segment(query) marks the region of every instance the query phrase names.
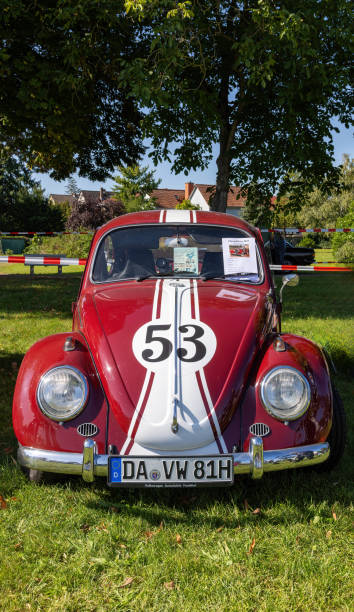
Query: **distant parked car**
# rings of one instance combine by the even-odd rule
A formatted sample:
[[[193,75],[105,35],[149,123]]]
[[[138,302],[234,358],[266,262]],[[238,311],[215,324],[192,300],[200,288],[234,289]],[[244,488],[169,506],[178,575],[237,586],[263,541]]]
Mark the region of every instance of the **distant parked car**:
[[[289,241],[285,241],[286,248],[284,258],[284,265],[311,265],[315,260],[315,252],[313,248],[299,247],[294,247]]]

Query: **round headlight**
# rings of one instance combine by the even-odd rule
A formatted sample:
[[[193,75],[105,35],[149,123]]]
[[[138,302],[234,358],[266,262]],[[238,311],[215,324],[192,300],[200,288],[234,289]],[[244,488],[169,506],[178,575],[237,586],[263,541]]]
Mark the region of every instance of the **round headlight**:
[[[87,401],[88,395],[88,385],[86,379],[82,373],[75,368],[66,366],[60,366],[50,370],[42,376],[37,391],[37,401],[43,413],[50,418],[56,421],[66,421],[74,418],[82,411]]]
[[[280,420],[294,420],[302,416],[309,406],[311,396],[309,383],[303,374],[294,368],[290,367],[277,367],[270,371],[264,378],[261,384],[261,399],[267,411],[274,417]]]

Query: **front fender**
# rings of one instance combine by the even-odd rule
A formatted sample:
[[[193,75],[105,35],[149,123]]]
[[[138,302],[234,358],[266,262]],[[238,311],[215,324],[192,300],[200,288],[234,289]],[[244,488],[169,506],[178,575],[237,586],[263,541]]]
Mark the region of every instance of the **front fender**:
[[[78,425],[88,422],[93,423],[98,427],[98,433],[92,438],[96,441],[98,453],[105,453],[106,438],[107,404],[88,350],[81,335],[75,332],[68,334],[62,333],[53,335],[42,339],[35,343],[27,352],[20,367],[16,383],[13,401],[13,425],[17,439],[22,446],[60,451],[82,452],[84,439],[77,431]],[[54,421],[43,414],[37,403],[36,397],[37,389],[41,376],[50,369],[65,365],[74,367],[81,371],[86,377],[89,385],[89,394],[88,401],[83,411],[75,418],[62,424]],[[65,340],[69,335],[75,340],[75,350],[67,352],[63,349]]]
[[[332,395],[330,378],[328,366],[323,353],[316,344],[305,338],[289,334],[282,334],[286,349],[280,352],[276,351],[273,342],[269,344],[258,366],[254,372],[242,404],[242,435],[243,445],[247,450],[251,436],[249,428],[253,423],[259,422],[267,424],[271,431],[263,440],[265,450],[278,449],[322,442],[327,439],[331,427],[332,417]],[[290,366],[295,368],[305,375],[310,385],[311,393],[311,399],[309,407],[303,416],[296,420],[285,423],[274,418],[266,411],[261,400],[260,391],[260,385],[265,375],[276,366]]]

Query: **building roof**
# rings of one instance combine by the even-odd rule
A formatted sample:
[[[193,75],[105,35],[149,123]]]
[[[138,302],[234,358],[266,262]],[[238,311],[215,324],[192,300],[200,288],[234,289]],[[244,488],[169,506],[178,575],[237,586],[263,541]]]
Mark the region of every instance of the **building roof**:
[[[247,198],[242,196],[241,195],[238,199],[237,196],[240,192],[240,187],[235,186],[231,186],[228,194],[227,203],[228,208],[241,208],[245,206]],[[194,189],[199,189],[200,192],[208,205],[209,199],[213,189],[215,189],[215,185],[201,184],[194,184],[194,188],[191,194],[191,198],[193,193]]]
[[[57,204],[63,203],[65,202],[69,202],[69,204],[72,204],[74,199],[74,197],[73,195],[65,194],[51,194],[50,193],[49,198]]]
[[[106,191],[105,189],[100,189],[102,190],[80,190],[79,196],[80,196],[86,199],[88,198],[92,200],[98,199],[102,199],[101,198],[102,195],[105,199],[110,198],[114,195],[113,192]]]
[[[164,188],[162,189],[156,189],[151,192],[150,196],[156,198],[157,206],[162,209],[174,209],[178,203],[183,201],[185,194],[184,189],[170,189]]]

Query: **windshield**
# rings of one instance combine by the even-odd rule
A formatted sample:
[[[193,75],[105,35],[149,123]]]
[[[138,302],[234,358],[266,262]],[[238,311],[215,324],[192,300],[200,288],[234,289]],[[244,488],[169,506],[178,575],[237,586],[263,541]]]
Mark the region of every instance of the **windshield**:
[[[159,224],[118,228],[105,235],[101,241],[95,255],[92,276],[93,282],[102,283],[133,279],[140,281],[152,277],[198,277],[204,280],[215,278],[225,278],[230,281],[257,284],[263,281],[263,269],[255,238],[240,230],[228,227],[199,225],[182,226]]]

